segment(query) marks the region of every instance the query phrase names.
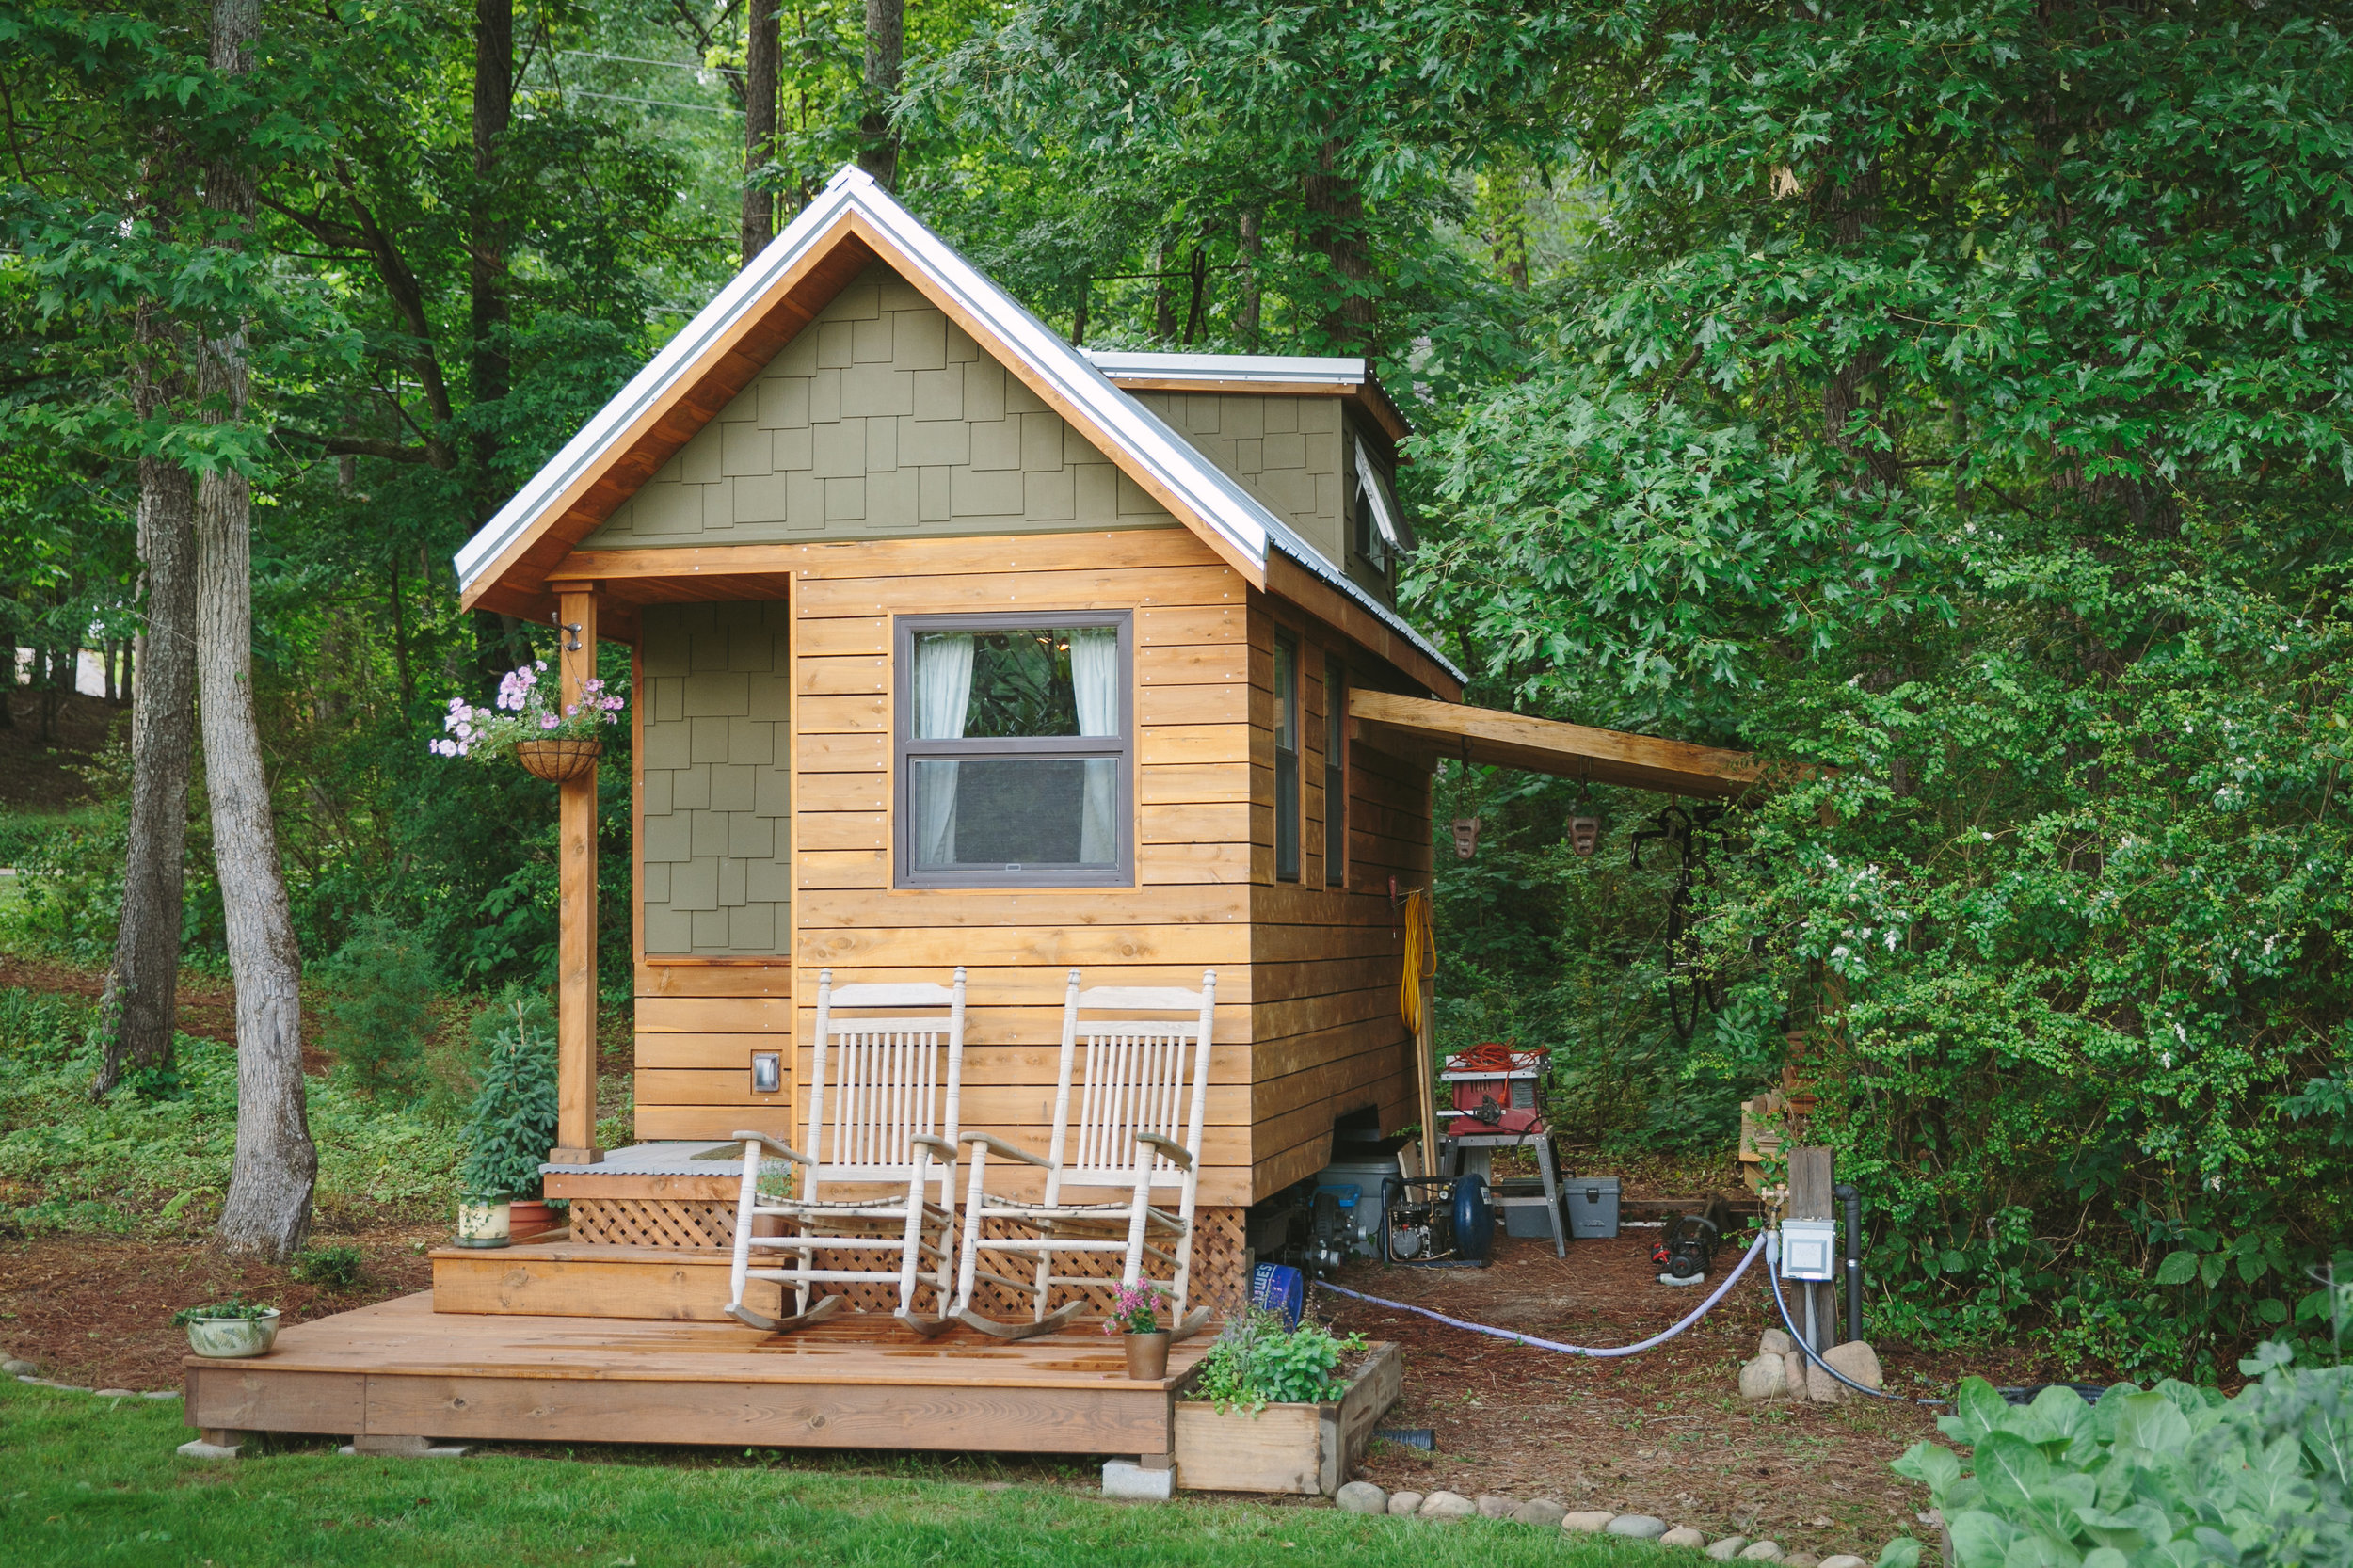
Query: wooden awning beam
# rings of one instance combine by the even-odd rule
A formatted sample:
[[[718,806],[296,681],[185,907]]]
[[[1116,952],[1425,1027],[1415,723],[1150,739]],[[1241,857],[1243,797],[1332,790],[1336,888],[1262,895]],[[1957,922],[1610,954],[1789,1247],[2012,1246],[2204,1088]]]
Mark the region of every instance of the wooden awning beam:
[[[1360,688],[1349,692],[1349,713],[1373,739],[1391,738],[1428,754],[1681,795],[1729,798],[1743,794],[1759,782],[1764,772],[1752,754]]]

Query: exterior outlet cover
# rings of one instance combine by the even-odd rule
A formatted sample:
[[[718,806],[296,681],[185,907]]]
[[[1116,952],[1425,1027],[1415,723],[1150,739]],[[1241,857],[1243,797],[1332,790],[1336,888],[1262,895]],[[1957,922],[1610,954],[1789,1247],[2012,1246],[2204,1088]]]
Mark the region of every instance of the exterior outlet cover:
[[[751,1091],[756,1094],[775,1094],[781,1091],[781,1053],[774,1051],[758,1051],[751,1054]]]
[[[1785,1220],[1781,1226],[1781,1272],[1785,1278],[1797,1281],[1828,1282],[1837,1278],[1836,1224],[1833,1220]]]

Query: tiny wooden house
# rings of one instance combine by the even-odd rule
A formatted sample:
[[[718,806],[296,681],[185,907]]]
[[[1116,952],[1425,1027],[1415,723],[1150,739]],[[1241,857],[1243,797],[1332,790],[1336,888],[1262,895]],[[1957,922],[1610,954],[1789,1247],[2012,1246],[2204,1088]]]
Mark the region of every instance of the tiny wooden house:
[[[1085,354],[1053,334],[859,173],[848,170],[475,537],[457,559],[467,604],[570,627],[567,676],[579,679],[600,636],[634,648],[633,910],[636,983],[635,1132],[640,1141],[716,1139],[746,1127],[792,1137],[817,970],[865,980],[970,974],[966,1125],[1020,1141],[1043,1137],[1065,970],[1096,983],[1194,984],[1214,968],[1220,1002],[1201,1204],[1224,1212],[1228,1284],[1239,1285],[1241,1208],[1321,1168],[1337,1116],[1371,1111],[1388,1127],[1414,1120],[1411,1036],[1396,1006],[1402,936],[1391,887],[1425,882],[1430,853],[1427,762],[1350,732],[1348,690],[1458,697],[1461,676],[1394,611],[1392,575],[1409,536],[1388,486],[1405,424],[1360,360]],[[592,1164],[593,860],[587,784],[567,786],[562,1164]]]

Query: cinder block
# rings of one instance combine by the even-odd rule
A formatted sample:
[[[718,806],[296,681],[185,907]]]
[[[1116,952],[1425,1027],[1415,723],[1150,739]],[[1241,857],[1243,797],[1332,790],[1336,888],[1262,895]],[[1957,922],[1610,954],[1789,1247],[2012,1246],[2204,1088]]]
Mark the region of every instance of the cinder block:
[[[1176,1480],[1175,1468],[1149,1470],[1133,1462],[1114,1459],[1104,1462],[1102,1469],[1102,1492],[1105,1496],[1132,1499],[1167,1500],[1173,1497]]]

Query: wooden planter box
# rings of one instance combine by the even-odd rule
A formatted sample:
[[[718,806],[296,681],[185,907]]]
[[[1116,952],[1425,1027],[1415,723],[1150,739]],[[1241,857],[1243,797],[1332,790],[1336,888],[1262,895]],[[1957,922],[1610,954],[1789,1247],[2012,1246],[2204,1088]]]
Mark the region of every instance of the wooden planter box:
[[[1379,1419],[1401,1395],[1402,1352],[1395,1342],[1376,1343],[1340,1399],[1331,1402],[1270,1404],[1255,1416],[1240,1410],[1222,1415],[1208,1401],[1181,1399],[1175,1404],[1174,1452],[1177,1485],[1185,1490],[1333,1495],[1351,1478]]]

